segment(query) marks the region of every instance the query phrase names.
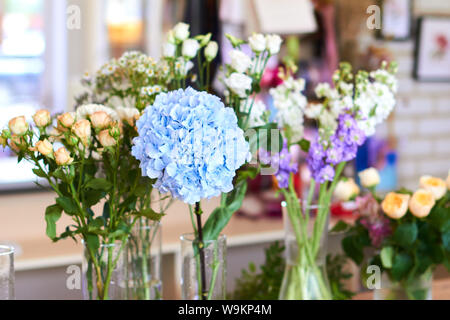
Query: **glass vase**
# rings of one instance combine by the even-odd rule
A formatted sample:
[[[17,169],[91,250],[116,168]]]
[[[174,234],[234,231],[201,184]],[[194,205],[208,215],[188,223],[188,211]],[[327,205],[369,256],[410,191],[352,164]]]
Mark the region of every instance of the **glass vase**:
[[[123,295],[123,299],[128,300],[162,300],[161,263],[161,223],[144,218],[140,218],[133,229],[127,243],[126,258],[126,280],[120,285],[124,288]]]
[[[326,268],[327,242],[328,236],[329,211],[328,208],[320,208],[317,206],[308,206],[304,205],[293,207],[284,202],[282,204],[285,229],[285,250],[286,265],[279,297],[280,300],[331,300],[332,297],[327,275]],[[296,228],[293,227],[293,223],[296,223]],[[318,212],[321,219],[318,218]]]
[[[226,296],[226,237],[223,235],[219,236],[218,240],[204,242],[203,250],[204,254],[204,274],[202,271],[201,257],[198,242],[195,238],[195,234],[186,234],[181,237],[181,249],[182,269],[181,276],[182,300],[225,300]]]
[[[4,246],[0,246],[0,300],[15,300],[15,290],[14,292],[15,287],[14,260],[14,250],[12,247]]]
[[[126,264],[125,255],[127,240],[122,241],[117,241],[110,243],[101,243],[98,249],[94,251],[89,249],[84,242],[84,251],[82,264],[83,278],[82,284],[83,296],[85,300],[123,300],[123,289],[119,284],[124,282],[126,278]]]
[[[391,280],[386,272],[383,272],[381,279],[381,289],[374,289],[374,300],[432,300],[432,287],[433,271],[430,269],[421,275],[415,278],[400,282]]]

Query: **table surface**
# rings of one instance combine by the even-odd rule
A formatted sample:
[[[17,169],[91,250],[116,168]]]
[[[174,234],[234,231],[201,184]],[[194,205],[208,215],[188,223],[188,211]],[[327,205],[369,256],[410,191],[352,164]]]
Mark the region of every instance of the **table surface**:
[[[439,279],[441,280],[437,280],[433,281],[432,294],[433,301],[434,300],[449,300],[450,298],[450,279]],[[370,291],[368,292],[364,292],[357,295],[352,299],[356,300],[373,300],[373,293],[374,292]]]

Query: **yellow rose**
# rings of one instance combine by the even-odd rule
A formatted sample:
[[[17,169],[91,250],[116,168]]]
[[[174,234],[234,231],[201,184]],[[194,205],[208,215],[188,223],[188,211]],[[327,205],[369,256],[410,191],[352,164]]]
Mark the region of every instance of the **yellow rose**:
[[[112,120],[111,118],[106,112],[102,111],[98,111],[89,116],[91,117],[90,118],[93,128],[98,129],[104,129],[108,127],[111,124]]]
[[[105,147],[110,147],[116,145],[117,141],[114,137],[111,136],[109,130],[102,130],[98,135],[98,139],[102,146]]]
[[[61,166],[70,165],[73,161],[74,159],[70,157],[70,154],[65,147],[62,147],[55,152],[55,160],[57,164]]]
[[[9,128],[12,133],[12,134],[20,136],[24,135],[28,130],[28,125],[24,116],[20,116],[12,119],[9,121]]]
[[[421,188],[422,188],[429,191],[434,195],[436,201],[442,198],[445,194],[447,190],[447,187],[445,181],[439,178],[434,177],[430,176],[422,176],[420,179],[420,184]]]
[[[380,177],[378,171],[374,168],[370,168],[360,172],[358,173],[361,183],[361,185],[367,188],[370,188],[375,186],[379,184],[380,182]]]
[[[38,110],[33,117],[33,119],[37,127],[42,128],[43,128],[47,126],[51,123],[51,116],[49,111],[47,110]]]
[[[408,204],[410,197],[410,195],[391,192],[386,196],[381,205],[382,209],[386,215],[393,219],[399,219],[403,217],[406,213],[408,209]]]
[[[78,121],[73,125],[72,129],[75,134],[81,141],[84,145],[88,145],[91,135],[91,125],[89,121],[85,119],[83,119]]]
[[[423,218],[429,215],[432,208],[434,207],[435,203],[434,195],[430,191],[423,189],[418,189],[413,195],[409,203],[409,209],[413,215],[419,218]]]
[[[75,118],[73,114],[71,113],[65,113],[57,117],[58,125],[58,130],[62,132],[67,131],[68,128],[72,127],[75,122]]]
[[[47,156],[51,155],[53,152],[53,145],[46,139],[42,141],[38,141],[36,144],[37,151],[41,153],[42,155]]]
[[[353,197],[359,195],[360,191],[360,189],[353,179],[351,178],[347,178],[349,179],[341,180],[339,181],[334,192],[334,194],[335,198],[339,201],[344,201],[342,202],[348,201]]]

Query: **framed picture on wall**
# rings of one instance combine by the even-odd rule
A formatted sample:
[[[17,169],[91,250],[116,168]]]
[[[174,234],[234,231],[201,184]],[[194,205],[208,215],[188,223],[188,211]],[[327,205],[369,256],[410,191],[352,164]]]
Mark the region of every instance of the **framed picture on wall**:
[[[450,17],[436,16],[424,16],[419,19],[415,53],[414,76],[417,80],[425,81],[446,82],[450,81]]]
[[[381,29],[378,33],[379,37],[385,40],[401,41],[410,39],[411,35],[412,23],[412,0],[381,0],[382,12],[382,22]]]

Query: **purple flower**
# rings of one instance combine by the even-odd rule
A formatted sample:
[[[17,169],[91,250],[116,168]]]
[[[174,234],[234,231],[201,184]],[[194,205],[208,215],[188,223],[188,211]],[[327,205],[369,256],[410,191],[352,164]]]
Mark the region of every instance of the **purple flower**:
[[[380,205],[375,198],[374,200],[373,195],[369,194],[365,196],[356,198],[356,202],[358,207],[357,211],[361,217],[360,222],[368,231],[371,242],[374,247],[380,247],[383,241],[387,236],[391,235],[392,231],[390,224],[390,221],[381,211]]]
[[[271,155],[268,151],[262,149],[259,151],[259,155],[261,163],[268,165],[277,170],[275,174],[278,184],[280,188],[288,188],[289,184],[290,174],[298,172],[298,163],[294,162],[287,146],[287,142],[285,139],[281,152],[277,153]]]

